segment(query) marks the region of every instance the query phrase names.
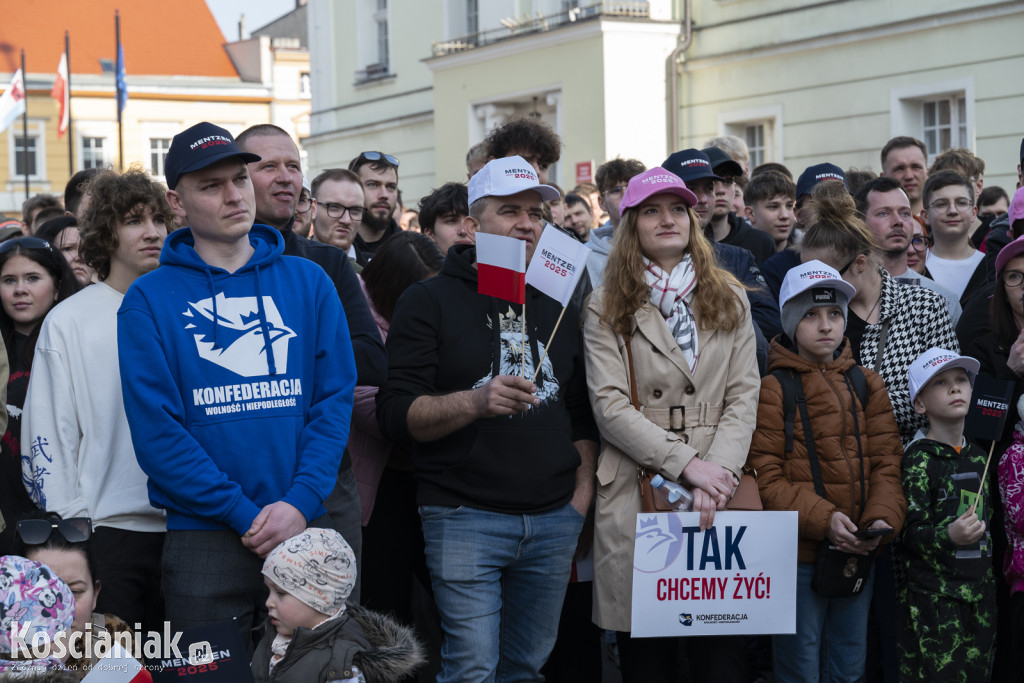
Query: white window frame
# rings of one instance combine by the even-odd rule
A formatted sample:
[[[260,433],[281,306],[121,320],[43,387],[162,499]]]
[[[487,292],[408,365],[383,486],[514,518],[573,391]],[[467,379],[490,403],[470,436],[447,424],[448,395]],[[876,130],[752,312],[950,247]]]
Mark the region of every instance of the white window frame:
[[[46,171],[46,137],[45,133],[46,119],[34,119],[30,117],[27,128],[28,138],[35,138],[36,146],[34,155],[35,159],[35,173],[28,176],[30,182],[45,182],[47,178]],[[16,138],[24,137],[22,119],[20,117],[8,128],[9,172],[9,181],[14,183],[23,182],[24,176],[17,173]]]
[[[86,135],[80,137],[79,156],[79,166],[84,169],[103,168],[106,164],[106,154],[108,146],[108,138],[101,136],[92,136]],[[87,144],[89,141],[99,141],[99,145],[98,149],[91,144]]]
[[[147,161],[147,169],[151,176],[155,178],[165,178],[164,168],[166,155],[169,150],[172,138],[156,136],[147,139],[148,144]],[[153,154],[163,150],[163,159],[161,159],[159,164],[161,172],[159,173],[155,172]],[[154,147],[154,141],[166,141],[167,145],[165,149],[159,150]]]
[[[973,77],[965,77],[890,89],[890,137],[903,136],[912,136],[923,141],[925,137],[924,114],[924,103],[944,99],[954,99],[962,96],[965,101],[965,117],[962,123],[965,127],[964,147],[973,151],[976,145],[975,134],[975,95]],[[933,162],[936,154],[929,150],[928,161],[929,166]],[[957,141],[954,136],[951,140],[957,147]],[[956,118],[955,110],[952,118]]]
[[[152,161],[151,156],[153,139],[171,139],[186,126],[183,122],[164,122],[142,122],[141,146],[139,154],[140,159],[144,160],[144,167],[155,179],[165,183],[165,175],[152,175]],[[218,121],[217,125],[225,126]]]
[[[76,166],[81,167],[84,159],[84,139],[88,137],[93,138],[104,138],[103,158],[101,167],[110,166],[116,153],[116,128],[114,122],[81,120],[74,122],[74,132],[76,139]]]
[[[718,115],[718,136],[735,135],[746,142],[746,131],[749,126],[764,125],[764,158],[761,163],[769,162],[784,163],[783,128],[783,112],[782,104],[728,112],[723,112]],[[756,164],[751,162],[750,166],[752,171]]]
[[[376,6],[373,16],[375,30],[373,35],[376,47],[375,52],[377,59],[377,63],[384,66],[385,72],[391,73],[391,43],[388,0],[374,0]],[[381,33],[382,27],[384,32],[382,40]]]

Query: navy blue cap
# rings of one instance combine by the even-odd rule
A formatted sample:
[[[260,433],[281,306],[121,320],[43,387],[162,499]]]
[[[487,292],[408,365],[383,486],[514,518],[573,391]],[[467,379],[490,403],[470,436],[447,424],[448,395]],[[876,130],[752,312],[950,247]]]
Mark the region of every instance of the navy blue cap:
[[[245,163],[258,161],[262,158],[255,154],[244,152],[237,146],[233,137],[227,130],[208,122],[201,122],[174,136],[164,161],[165,175],[168,189],[174,189],[182,175],[203,169],[226,159],[237,157]]]
[[[660,165],[686,182],[706,178],[717,180],[724,180],[714,173],[710,159],[705,152],[692,148],[673,153]]]
[[[825,180],[841,180],[848,189],[845,173],[840,167],[830,163],[822,163],[808,167],[800,176],[796,184],[796,197],[798,201],[802,196],[810,194],[815,185]]]
[[[728,155],[725,151],[715,147],[710,147],[702,150],[709,158],[713,172],[721,176],[736,177],[743,175],[744,171],[742,166]]]

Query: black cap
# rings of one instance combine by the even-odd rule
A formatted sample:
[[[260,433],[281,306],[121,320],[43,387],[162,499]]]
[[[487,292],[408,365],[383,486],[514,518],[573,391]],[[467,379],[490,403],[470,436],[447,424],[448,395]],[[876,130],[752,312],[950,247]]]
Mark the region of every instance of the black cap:
[[[710,147],[702,150],[705,154],[709,158],[713,172],[721,176],[736,177],[743,175],[744,171],[741,165],[730,157],[725,151],[715,147]]]
[[[169,189],[174,189],[182,175],[203,169],[226,159],[237,157],[245,163],[258,161],[262,158],[255,154],[244,152],[237,146],[233,137],[227,130],[208,122],[201,122],[174,136],[164,162],[165,175]]]
[[[1022,163],[1024,163],[1024,138],[1022,138],[1020,152],[1020,158]]]
[[[839,167],[830,163],[821,163],[809,167],[800,175],[796,184],[796,197],[798,201],[803,196],[811,193],[814,186],[825,180],[840,180],[848,187],[844,171]]]
[[[713,172],[711,161],[706,153],[693,148],[678,151],[670,155],[661,165],[664,168],[677,176],[687,183],[693,180],[707,178],[714,180],[723,180]]]

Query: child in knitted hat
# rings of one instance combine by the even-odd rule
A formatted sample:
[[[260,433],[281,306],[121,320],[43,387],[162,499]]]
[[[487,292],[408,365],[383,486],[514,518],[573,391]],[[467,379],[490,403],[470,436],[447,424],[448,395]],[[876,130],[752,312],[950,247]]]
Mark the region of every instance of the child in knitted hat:
[[[48,566],[19,556],[7,555],[0,558],[0,673],[16,672],[27,675],[44,671],[65,669],[63,659],[56,656],[60,652],[53,645],[58,638],[65,638],[74,618],[74,597],[70,589]],[[41,646],[44,651],[33,651],[36,645]],[[19,635],[16,643],[12,638],[15,632]]]

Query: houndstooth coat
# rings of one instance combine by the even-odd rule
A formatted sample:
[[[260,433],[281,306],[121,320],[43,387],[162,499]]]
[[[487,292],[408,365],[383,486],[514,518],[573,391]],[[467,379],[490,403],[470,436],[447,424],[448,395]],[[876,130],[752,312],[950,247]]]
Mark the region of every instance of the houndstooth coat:
[[[910,401],[907,371],[911,362],[929,348],[938,347],[959,353],[959,344],[953,329],[945,299],[940,295],[921,286],[899,283],[880,267],[882,279],[879,323],[866,325],[860,344],[858,364],[874,370],[883,325],[887,320],[889,324],[887,339],[881,363],[877,370],[883,379],[893,407],[902,442],[906,446],[913,438],[917,430],[928,425],[925,416],[916,414]]]

